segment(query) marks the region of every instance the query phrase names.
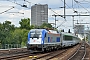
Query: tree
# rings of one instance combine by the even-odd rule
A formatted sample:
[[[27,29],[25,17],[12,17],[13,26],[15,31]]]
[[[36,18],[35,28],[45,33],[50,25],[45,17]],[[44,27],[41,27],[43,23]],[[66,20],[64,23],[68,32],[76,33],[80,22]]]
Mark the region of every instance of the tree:
[[[10,31],[13,30],[11,31],[15,30],[15,26],[10,24],[12,23],[9,21],[5,21],[3,24],[3,28],[8,31]]]
[[[44,23],[39,27],[42,28],[52,28],[52,25],[48,23]]]
[[[23,29],[16,29],[12,34],[12,39],[13,37],[12,41],[13,39],[12,44],[19,44],[23,46],[26,46],[27,38],[27,37],[29,30]]]
[[[33,29],[36,27],[33,25],[31,25],[30,28]]]
[[[10,21],[6,21],[2,23],[0,23],[0,45],[1,43],[0,47],[2,45],[3,48],[5,48],[5,44],[20,44],[24,46],[26,46],[27,38],[27,37],[29,30],[35,28],[35,26],[31,25],[30,27],[30,19],[28,18],[26,19],[21,19],[21,21],[19,21],[19,23],[21,26],[20,27],[16,27],[13,25],[12,25]]]
[[[22,21],[19,21],[20,27],[22,29],[26,29],[30,30],[30,19],[29,18],[25,19],[26,18],[20,20]]]
[[[23,29],[22,32],[22,43],[21,41],[22,46],[26,46],[27,40],[27,38],[29,30]]]
[[[10,21],[5,21],[5,23],[4,21],[2,25],[0,22],[0,41],[1,45],[10,44],[12,40],[12,34],[11,36],[12,32],[16,29],[15,28],[13,24],[12,26]],[[5,47],[4,45],[3,48]]]

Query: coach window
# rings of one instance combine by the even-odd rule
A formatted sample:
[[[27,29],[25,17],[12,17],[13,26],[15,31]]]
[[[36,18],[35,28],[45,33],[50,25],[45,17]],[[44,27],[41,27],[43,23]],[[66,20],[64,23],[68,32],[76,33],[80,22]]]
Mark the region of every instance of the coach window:
[[[65,35],[63,36],[64,40],[72,40],[72,36]]]

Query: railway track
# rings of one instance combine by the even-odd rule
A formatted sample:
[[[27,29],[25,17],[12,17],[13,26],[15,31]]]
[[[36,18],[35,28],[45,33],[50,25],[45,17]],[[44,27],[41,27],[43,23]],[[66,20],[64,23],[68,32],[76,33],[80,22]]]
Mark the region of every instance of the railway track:
[[[32,54],[26,53],[20,53],[18,54],[10,54],[5,56],[1,56],[0,59],[1,60],[6,59],[10,59],[11,60],[21,58],[26,57]]]
[[[12,53],[23,52],[28,50],[25,48],[18,48],[16,49],[0,49],[0,56],[5,55],[3,54],[8,54]]]
[[[55,51],[48,52],[43,54],[42,53],[40,54],[36,54],[32,56],[32,55],[28,57],[24,58],[21,58],[21,60],[27,60],[25,59],[30,60],[63,60],[63,58],[65,57],[66,58],[69,54],[69,52],[73,51],[72,52],[78,48],[79,46],[78,44],[77,46],[71,47],[69,47]],[[64,59],[64,60],[68,60],[66,59]]]
[[[29,53],[31,52],[26,50],[27,49],[15,49],[7,50],[9,49],[5,50],[0,50],[0,60],[6,59],[11,60],[21,58],[26,57],[32,54]]]
[[[89,54],[90,50],[90,45],[87,41],[86,44],[86,54],[84,60],[90,60],[90,52]]]
[[[84,42],[79,49],[70,57],[66,60],[84,60],[86,53],[86,47]]]
[[[38,57],[31,60],[39,60],[37,59],[44,60],[42,59],[46,60],[49,60],[61,54],[67,50],[68,49],[63,49],[65,50],[60,50],[48,53],[48,54],[41,56]]]
[[[58,60],[62,60],[62,59],[60,59],[60,56],[62,56],[62,55],[65,56],[65,53],[68,52],[69,49],[71,51],[70,49],[72,49],[72,48],[65,48],[65,49],[61,49],[62,50],[52,51],[52,52],[44,53],[43,55],[42,53],[34,53],[32,54],[30,53],[30,51],[16,52],[15,53],[6,54],[6,55],[0,56],[0,60],[5,60],[6,58],[7,60],[13,60],[13,59],[21,59],[21,60],[25,58],[25,60],[28,60],[29,59],[29,60],[52,60],[58,57]],[[32,58],[29,57],[32,56]],[[83,49],[83,47],[82,48],[81,50]],[[35,55],[36,57],[34,57]],[[82,45],[83,46],[83,45]],[[78,47],[78,46],[77,47]],[[66,58],[66,57],[65,57]]]

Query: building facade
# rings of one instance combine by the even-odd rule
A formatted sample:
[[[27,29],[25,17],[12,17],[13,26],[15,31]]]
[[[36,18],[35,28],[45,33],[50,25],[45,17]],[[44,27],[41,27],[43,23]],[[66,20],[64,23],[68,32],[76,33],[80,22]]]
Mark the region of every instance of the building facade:
[[[43,24],[44,23],[48,23],[48,5],[46,4],[42,5],[40,4],[36,4],[32,6],[31,9],[31,25],[34,25],[39,26]]]

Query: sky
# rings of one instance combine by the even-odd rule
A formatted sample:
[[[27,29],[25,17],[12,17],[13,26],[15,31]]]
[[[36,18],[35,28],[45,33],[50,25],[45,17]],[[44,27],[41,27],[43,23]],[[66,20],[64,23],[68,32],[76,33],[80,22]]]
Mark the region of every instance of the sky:
[[[64,8],[60,8],[63,7],[64,7],[64,0],[0,0],[0,22],[2,23],[6,21],[7,20],[13,22],[11,23],[18,27],[20,26],[19,23],[20,20],[24,18],[31,18],[31,6],[35,4],[48,4],[48,22],[51,23],[55,23],[55,17],[51,15],[64,15]],[[65,0],[65,15],[90,15],[90,0]],[[57,20],[59,21],[56,21],[56,25],[57,26],[59,30],[64,29],[66,30],[64,31],[68,31],[68,29],[71,29],[71,32],[73,32],[73,17],[71,16],[66,16],[65,20],[63,17],[59,16],[57,16],[56,19]],[[75,19],[74,23],[75,25],[78,21],[78,23],[90,23],[89,18],[90,20],[90,16],[74,16],[74,21]],[[85,29],[89,29],[86,27],[90,27],[90,24],[83,24],[85,25]],[[23,7],[20,5],[27,5],[28,8]],[[74,13],[74,11],[77,11],[77,13]],[[54,27],[55,25],[51,25]]]

